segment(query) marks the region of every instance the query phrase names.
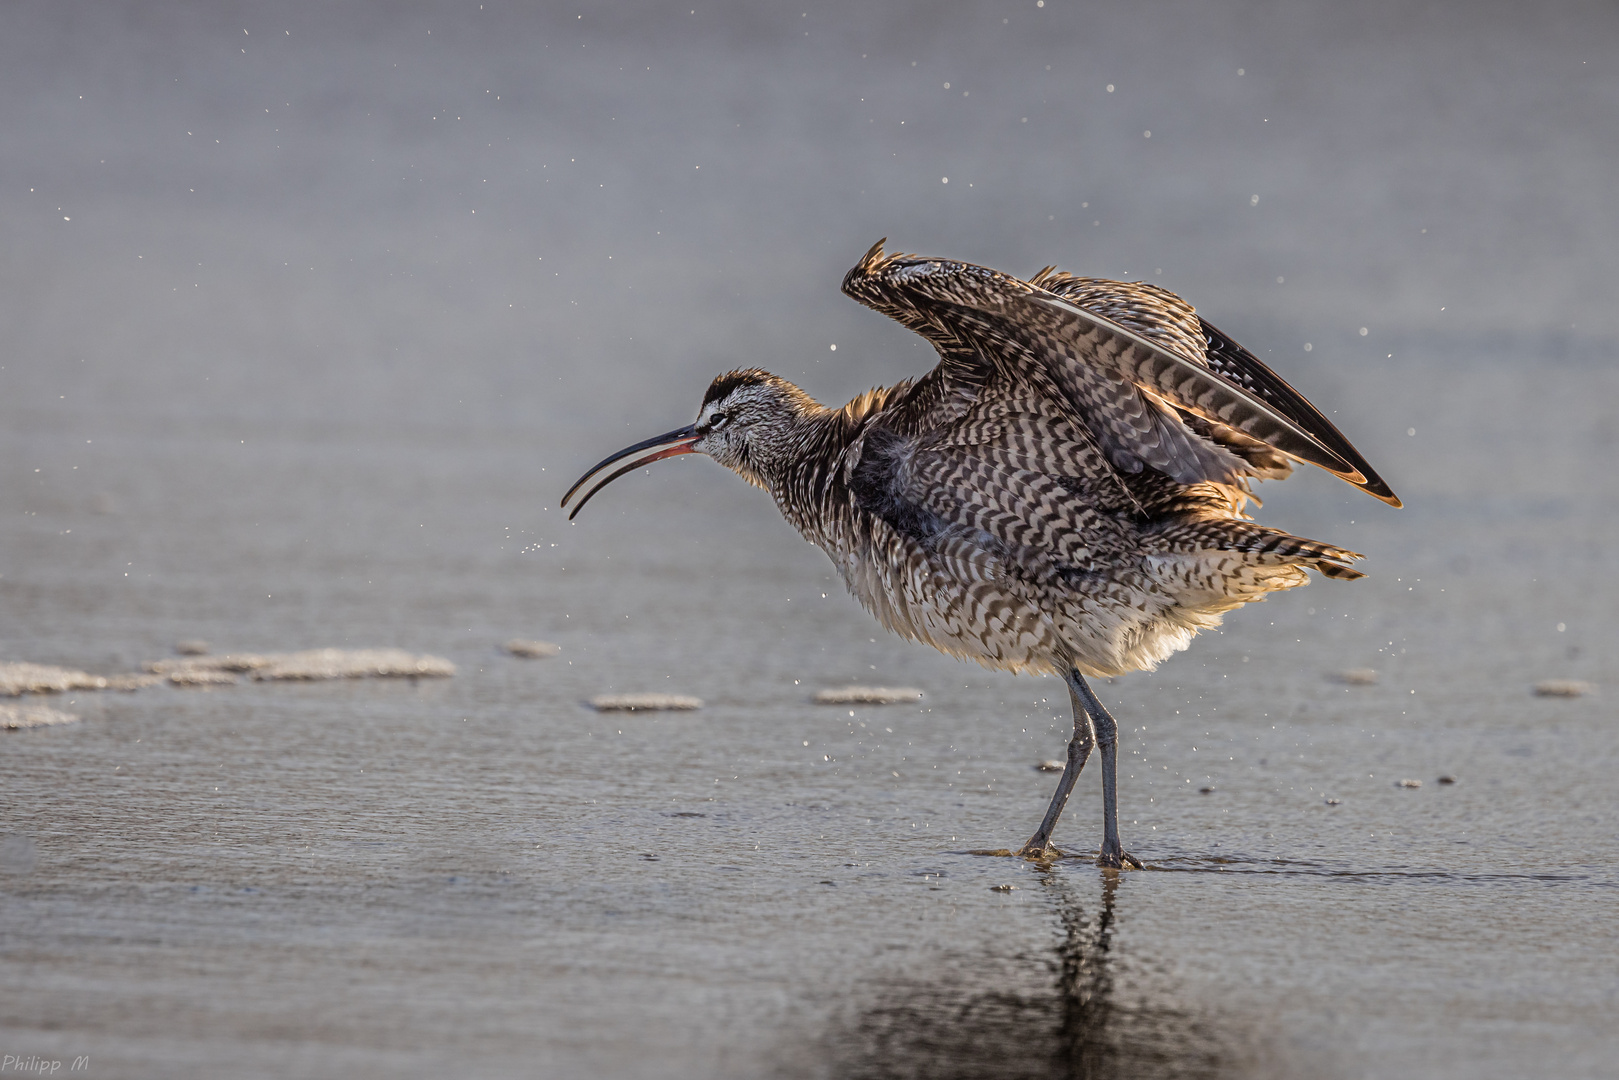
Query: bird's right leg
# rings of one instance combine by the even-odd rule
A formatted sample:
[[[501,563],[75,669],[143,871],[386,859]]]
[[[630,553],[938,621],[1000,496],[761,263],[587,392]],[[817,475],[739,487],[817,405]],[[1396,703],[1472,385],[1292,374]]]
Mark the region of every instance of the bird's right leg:
[[[1097,862],[1098,866],[1115,869],[1124,867],[1143,868],[1141,861],[1123,850],[1119,835],[1117,816],[1117,723],[1095,695],[1077,669],[1072,669],[1067,677],[1071,690],[1076,696],[1076,707],[1083,707],[1090,715],[1101,754],[1103,773],[1104,838]]]
[[[1068,799],[1071,791],[1096,742],[1092,721],[1088,710],[1070,683],[1070,692],[1074,721],[1074,734],[1069,744],[1065,767],[1041,825],[1036,832],[1017,854],[1021,857],[1041,858],[1051,855],[1050,838]]]

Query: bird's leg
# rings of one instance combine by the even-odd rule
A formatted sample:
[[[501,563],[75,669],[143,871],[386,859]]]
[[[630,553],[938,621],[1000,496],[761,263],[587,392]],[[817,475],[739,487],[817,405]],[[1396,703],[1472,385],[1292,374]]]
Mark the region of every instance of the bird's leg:
[[[1074,733],[1068,747],[1066,764],[1045,816],[1037,831],[1017,854],[1022,857],[1042,858],[1051,854],[1049,840],[1075,783],[1086,762],[1095,742],[1090,713],[1069,683],[1074,722]]]
[[[1097,743],[1101,754],[1103,773],[1104,837],[1097,863],[1101,867],[1120,868],[1127,865],[1140,870],[1144,864],[1123,850],[1119,835],[1117,816],[1117,723],[1096,697],[1080,673],[1071,668],[1066,678],[1076,699],[1082,702],[1094,723]]]

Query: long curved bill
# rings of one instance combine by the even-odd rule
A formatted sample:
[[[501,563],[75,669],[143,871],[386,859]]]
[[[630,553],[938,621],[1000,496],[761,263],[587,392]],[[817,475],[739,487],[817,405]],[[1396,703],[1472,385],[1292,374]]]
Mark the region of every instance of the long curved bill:
[[[637,443],[607,457],[589,470],[570,488],[561,501],[561,507],[567,508],[569,501],[596,476],[609,466],[626,458],[644,454],[624,465],[590,487],[573,507],[568,516],[570,522],[591,498],[605,486],[624,474],[663,459],[696,452],[691,447],[698,437],[694,424]]]

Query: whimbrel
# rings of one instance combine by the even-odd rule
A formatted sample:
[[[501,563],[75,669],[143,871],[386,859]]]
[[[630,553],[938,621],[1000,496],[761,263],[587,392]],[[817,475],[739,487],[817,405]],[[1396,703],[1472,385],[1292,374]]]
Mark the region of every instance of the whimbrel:
[[[682,454],[703,453],[771,493],[785,518],[829,555],[853,594],[890,631],[995,669],[1062,674],[1070,691],[1075,726],[1063,772],[1042,822],[1018,854],[1044,858],[1069,793],[1094,747],[1103,768],[1103,837],[1097,862],[1104,867],[1141,866],[1121,845],[1116,807],[1117,725],[1085,680],[1152,669],[1231,609],[1307,582],[1307,568],[1333,578],[1358,579],[1355,552],[1254,523],[1246,512],[1250,480],[1283,478],[1297,460],[1319,466],[1394,507],[1400,500],[1332,423],[1267,366],[1203,319],[1179,296],[1151,284],[1076,277],[1047,268],[1025,281],[985,267],[941,259],[885,254],[879,241],[842,281],[845,294],[921,334],[936,347],[941,361],[928,375],[864,394],[839,409],[824,408],[795,385],[757,368],[733,370],[710,383],[694,423],[616,452],[591,469],[564,495],[563,506],[609,466],[630,459],[583,494],[569,520],[608,482],[643,465]]]

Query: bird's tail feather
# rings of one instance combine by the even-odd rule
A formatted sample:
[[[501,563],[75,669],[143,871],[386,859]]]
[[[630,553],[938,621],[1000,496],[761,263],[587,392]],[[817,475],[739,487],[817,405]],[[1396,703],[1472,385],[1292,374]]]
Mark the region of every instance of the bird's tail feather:
[[[1173,522],[1155,531],[1150,538],[1152,550],[1164,553],[1186,553],[1216,551],[1271,556],[1262,563],[1301,565],[1317,570],[1327,577],[1351,580],[1365,576],[1350,565],[1363,557],[1360,553],[1322,542],[1295,536],[1284,531],[1246,521],[1226,519],[1222,520],[1197,520]]]

